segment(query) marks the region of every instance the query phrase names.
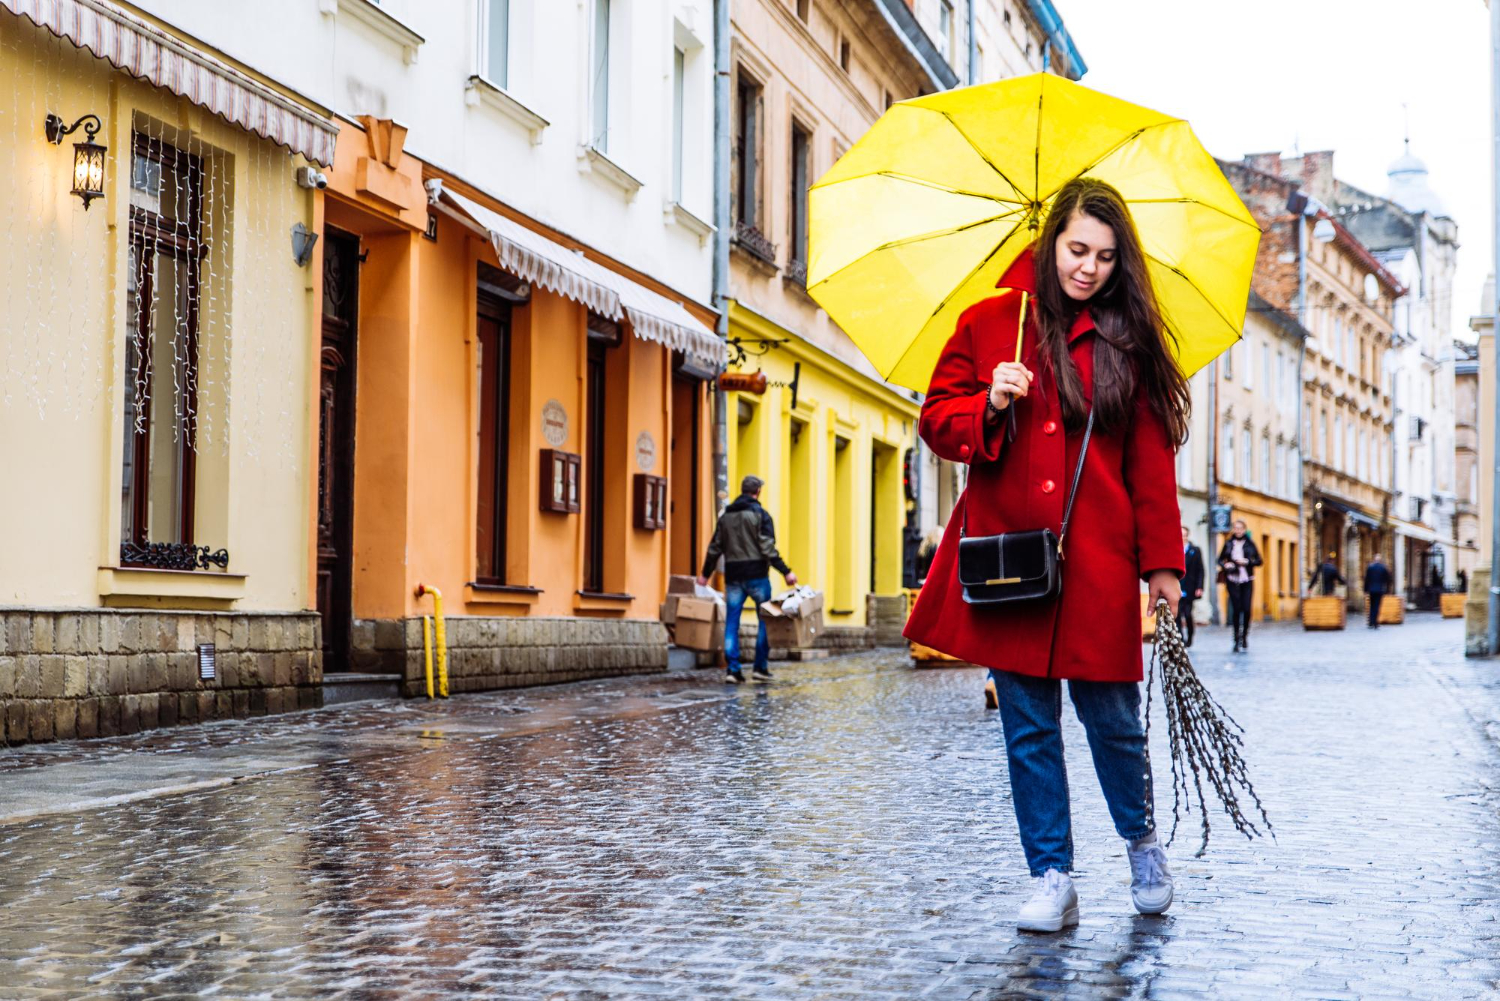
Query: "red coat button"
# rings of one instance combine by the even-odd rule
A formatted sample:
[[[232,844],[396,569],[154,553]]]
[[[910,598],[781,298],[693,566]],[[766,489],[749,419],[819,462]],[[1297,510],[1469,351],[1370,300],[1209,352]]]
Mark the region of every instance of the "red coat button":
[[[1055,482],[1049,479],[1043,481],[1040,486],[1043,493],[1046,494],[1050,494],[1054,492],[1056,488]]]
[[[1058,426],[1056,420],[1047,420],[1043,425],[1042,429],[1045,434],[1052,435],[1056,433]]]
[[[966,444],[960,445],[960,456],[966,457],[970,454],[971,450],[970,446]]]

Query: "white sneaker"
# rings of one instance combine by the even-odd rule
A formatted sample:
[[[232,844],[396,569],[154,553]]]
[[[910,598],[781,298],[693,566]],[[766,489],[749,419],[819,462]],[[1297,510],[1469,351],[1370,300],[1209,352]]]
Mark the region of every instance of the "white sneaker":
[[[1032,897],[1020,910],[1017,920],[1017,928],[1024,931],[1045,932],[1054,932],[1079,923],[1078,897],[1069,874],[1049,869],[1040,877],[1034,879],[1035,891]]]
[[[1164,850],[1154,841],[1137,849],[1126,847],[1132,874],[1131,892],[1132,902],[1139,913],[1151,915],[1165,913],[1173,899],[1173,883]]]

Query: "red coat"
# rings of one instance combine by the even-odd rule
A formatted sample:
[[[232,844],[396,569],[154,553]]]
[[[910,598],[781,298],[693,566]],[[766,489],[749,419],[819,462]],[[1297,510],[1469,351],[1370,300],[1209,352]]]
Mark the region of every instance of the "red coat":
[[[1130,428],[1091,439],[1064,548],[1061,597],[1053,601],[984,606],[966,605],[957,579],[956,554],[965,508],[970,537],[1047,527],[1058,533],[1083,434],[1064,432],[1055,379],[1036,362],[1037,329],[1029,313],[1022,360],[1036,376],[1028,396],[1014,402],[1018,426],[1014,440],[1005,441],[1005,421],[990,427],[984,420],[990,374],[997,363],[1014,359],[1021,294],[1009,290],[967,309],[937,363],[920,417],[920,436],[938,457],[970,465],[967,489],[955,507],[905,631],[907,638],[971,663],[1027,675],[1099,681],[1140,681],[1143,674],[1140,583],[1158,568],[1184,572],[1173,446],[1160,419],[1140,394]],[[1085,395],[1092,396],[1094,326],[1085,309],[1069,333],[1070,355],[1080,371]],[[1001,289],[1034,291],[1034,274],[1029,250],[1014,263],[999,283]]]

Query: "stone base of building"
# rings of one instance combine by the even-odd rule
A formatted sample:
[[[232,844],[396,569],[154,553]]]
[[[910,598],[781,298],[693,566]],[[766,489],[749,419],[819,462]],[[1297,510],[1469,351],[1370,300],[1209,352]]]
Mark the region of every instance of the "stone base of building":
[[[0,608],[0,742],[11,744],[120,735],[175,724],[263,715],[321,706],[322,661],[319,616],[315,613],[227,613],[156,610]],[[201,679],[199,646],[213,643],[215,678]]]
[[[1470,657],[1487,657],[1493,653],[1488,648],[1488,596],[1491,580],[1491,569],[1487,566],[1478,566],[1471,571],[1468,578],[1468,595],[1465,605],[1465,654]]]
[[[562,617],[492,617],[456,616],[445,619],[450,693],[502,689],[667,671],[668,666],[668,637],[664,626],[656,620],[601,619]],[[389,620],[357,620],[353,627],[352,665],[355,670],[401,674],[404,697],[426,696],[422,618]]]
[[[893,595],[883,595],[869,594],[866,599],[867,610],[866,621],[874,632],[874,645],[881,647],[897,647],[904,646],[906,642],[902,634],[907,618],[907,596],[904,592]]]

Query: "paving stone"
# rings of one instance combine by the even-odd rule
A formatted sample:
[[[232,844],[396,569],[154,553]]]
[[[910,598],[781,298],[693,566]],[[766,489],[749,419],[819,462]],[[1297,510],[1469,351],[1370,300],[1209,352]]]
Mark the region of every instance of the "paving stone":
[[[8,997],[653,998],[1486,998],[1500,993],[1500,802],[1493,777],[1500,762],[1500,686],[1489,663],[1462,660],[1462,624],[1413,615],[1403,627],[1311,635],[1289,627],[1255,628],[1250,655],[1231,657],[1223,631],[1203,629],[1193,651],[1203,681],[1244,726],[1251,773],[1276,826],[1276,842],[1240,840],[1216,814],[1208,855],[1197,860],[1197,816],[1185,817],[1172,850],[1178,901],[1162,919],[1132,915],[1123,847],[1113,833],[1076,719],[1065,716],[1083,923],[1061,935],[1020,935],[1011,920],[1029,888],[1011,813],[999,719],[983,708],[980,672],[912,669],[890,649],[777,668],[774,683],[727,690],[708,670],[261,717],[0,751],[0,979]],[[17,782],[80,789],[88,778],[130,802],[5,822],[6,794]],[[136,697],[97,700],[97,732],[138,724],[143,707]],[[178,724],[241,711],[206,692],[174,701]],[[143,785],[153,760],[186,794]],[[1164,719],[1153,725],[1153,759],[1166,762]]]

